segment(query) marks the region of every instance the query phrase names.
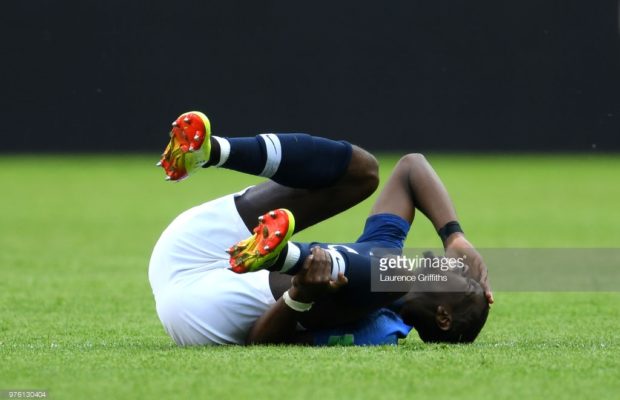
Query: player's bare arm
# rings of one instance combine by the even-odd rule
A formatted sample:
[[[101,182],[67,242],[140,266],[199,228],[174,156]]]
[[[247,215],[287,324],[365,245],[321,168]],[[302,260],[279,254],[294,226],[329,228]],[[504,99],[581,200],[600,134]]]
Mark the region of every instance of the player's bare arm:
[[[453,203],[445,186],[433,168],[422,154],[409,154],[402,157],[378,198],[372,210],[371,214],[392,213],[412,222],[414,218],[416,209],[422,212],[433,224],[436,230],[440,231],[445,228],[447,224],[457,221],[457,215]],[[466,238],[463,232],[453,231],[442,237],[447,256],[458,257],[465,255],[473,278],[477,280],[483,288],[489,303],[493,303],[493,297],[488,280],[488,271],[483,259]]]

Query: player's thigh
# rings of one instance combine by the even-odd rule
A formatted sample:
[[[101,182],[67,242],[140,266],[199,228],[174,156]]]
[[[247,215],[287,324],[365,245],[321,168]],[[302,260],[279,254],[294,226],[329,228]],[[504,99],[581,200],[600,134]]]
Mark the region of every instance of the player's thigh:
[[[236,205],[239,213],[249,229],[255,226],[257,217],[272,209],[281,208],[288,208],[295,217],[296,232],[300,231],[337,214],[357,204],[374,192],[378,184],[378,173],[375,158],[362,149],[354,146],[350,165],[342,178],[330,186],[316,189],[301,189],[284,186],[272,181],[268,181],[251,188],[242,195],[236,198]],[[301,173],[311,173],[311,171],[304,171]]]
[[[244,274],[236,274],[227,269],[215,269],[195,279],[185,278],[172,283],[156,300],[158,315],[165,329],[175,342],[180,345],[244,344],[248,331],[255,322],[275,301],[269,289],[268,271],[261,271]]]

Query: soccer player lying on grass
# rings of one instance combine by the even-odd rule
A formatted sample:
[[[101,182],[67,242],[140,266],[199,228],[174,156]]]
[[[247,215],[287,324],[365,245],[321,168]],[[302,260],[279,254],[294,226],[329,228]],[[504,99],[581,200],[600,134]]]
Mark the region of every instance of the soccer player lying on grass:
[[[179,345],[278,343],[301,343],[324,344],[333,336],[359,344],[394,343],[397,337],[406,335],[412,325],[425,342],[472,342],[484,324],[493,299],[487,280],[487,270],[480,256],[465,237],[456,221],[456,214],[445,187],[423,156],[411,153],[400,160],[372,209],[360,238],[353,244],[298,243],[290,241],[293,234],[348,209],[372,194],[378,185],[378,167],[375,158],[363,149],[346,143],[303,134],[265,134],[254,137],[224,138],[211,136],[208,118],[198,111],[182,114],[173,124],[170,142],[160,161],[169,180],[181,180],[202,167],[220,167],[269,178],[266,182],[195,207],[179,215],[162,234],[151,255],[149,277],[156,302],[157,313],[166,331]],[[401,293],[371,291],[371,251],[376,248],[389,249],[398,255],[413,220],[416,207],[430,219],[441,236],[447,255],[468,258],[467,274],[450,273],[449,286],[440,291],[421,291],[414,286]]]

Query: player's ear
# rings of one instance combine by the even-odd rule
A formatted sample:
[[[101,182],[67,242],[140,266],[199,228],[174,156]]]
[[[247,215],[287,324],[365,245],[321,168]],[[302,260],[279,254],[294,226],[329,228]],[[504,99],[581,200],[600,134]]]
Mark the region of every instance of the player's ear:
[[[440,330],[446,331],[450,330],[452,323],[452,315],[450,311],[445,307],[440,304],[437,308],[435,316],[435,321]]]

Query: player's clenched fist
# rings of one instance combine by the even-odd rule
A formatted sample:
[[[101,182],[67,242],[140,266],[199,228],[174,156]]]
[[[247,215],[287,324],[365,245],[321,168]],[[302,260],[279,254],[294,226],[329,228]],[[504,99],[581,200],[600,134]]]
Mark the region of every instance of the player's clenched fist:
[[[330,256],[327,251],[315,245],[311,250],[311,254],[305,260],[302,268],[291,280],[293,286],[289,290],[289,294],[291,298],[297,301],[307,303],[315,301],[323,295],[337,290],[341,287],[347,284],[348,280],[341,272],[336,281],[332,280],[332,261]]]

